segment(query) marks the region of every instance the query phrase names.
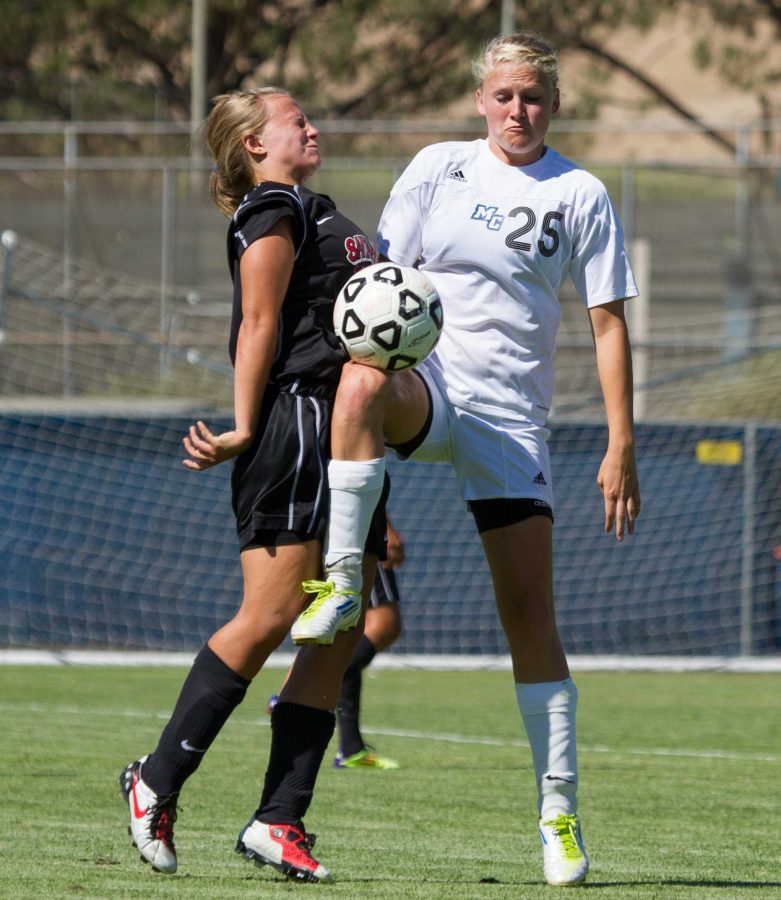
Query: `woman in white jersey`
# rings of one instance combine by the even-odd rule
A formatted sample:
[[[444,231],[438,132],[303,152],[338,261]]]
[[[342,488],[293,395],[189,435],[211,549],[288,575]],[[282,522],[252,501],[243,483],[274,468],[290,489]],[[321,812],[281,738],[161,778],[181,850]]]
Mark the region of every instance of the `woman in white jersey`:
[[[538,35],[519,33],[494,39],[475,63],[477,109],[487,123],[487,139],[431,145],[417,155],[393,188],[379,225],[379,252],[396,263],[417,266],[431,278],[443,301],[445,327],[434,355],[415,371],[391,375],[355,363],[344,366],[335,406],[332,435],[331,516],[324,564],[335,589],[332,598],[318,597],[319,609],[309,622],[332,629],[341,591],[359,589],[362,540],[382,485],[384,444],[417,461],[450,461],[479,531],[492,576],[498,612],[509,643],[519,707],[531,747],[538,791],[545,878],[550,884],[578,884],[589,870],[575,801],[578,779],[575,739],[576,694],[557,630],[552,592],[552,540],[553,500],[546,420],[551,405],[555,338],[560,316],[558,293],[567,274],[572,278],[590,318],[609,431],[608,446],[597,477],[604,499],[605,530],[621,540],[633,530],[640,505],[633,436],[631,359],[623,304],[637,293],[618,220],[602,183],[544,144],[551,117],[559,108],[558,67],[554,49]]]

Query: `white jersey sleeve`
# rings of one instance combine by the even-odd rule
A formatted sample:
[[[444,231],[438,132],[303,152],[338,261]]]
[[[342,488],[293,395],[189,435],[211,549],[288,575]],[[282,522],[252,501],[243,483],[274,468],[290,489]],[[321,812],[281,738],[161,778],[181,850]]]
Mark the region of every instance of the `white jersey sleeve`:
[[[430,180],[425,162],[427,148],[418,153],[395,183],[382,213],[376,240],[378,253],[400,264],[412,266],[419,262],[423,249],[423,227],[429,216],[431,199],[436,185]]]
[[[600,189],[588,204],[577,208],[574,217],[576,222],[569,273],[579,295],[585,304],[589,308],[617,300],[636,296],[638,292],[625,248],[621,227],[607,193],[600,183]]]

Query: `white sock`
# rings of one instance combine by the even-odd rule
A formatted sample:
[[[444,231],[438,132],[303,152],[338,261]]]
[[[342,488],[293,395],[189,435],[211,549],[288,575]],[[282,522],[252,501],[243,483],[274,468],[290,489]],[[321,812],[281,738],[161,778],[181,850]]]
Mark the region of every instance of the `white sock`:
[[[374,512],[383,490],[385,467],[385,457],[368,461],[330,460],[328,468],[330,495],[329,525],[325,540],[324,555],[325,578],[332,581],[338,590],[353,590],[360,593],[362,586],[361,564],[365,545]]]
[[[516,684],[517,699],[531,748],[537,786],[540,817],[547,821],[561,814],[576,813],[578,775],[576,745],[576,714],[578,690],[570,677],[565,680],[547,683]]]

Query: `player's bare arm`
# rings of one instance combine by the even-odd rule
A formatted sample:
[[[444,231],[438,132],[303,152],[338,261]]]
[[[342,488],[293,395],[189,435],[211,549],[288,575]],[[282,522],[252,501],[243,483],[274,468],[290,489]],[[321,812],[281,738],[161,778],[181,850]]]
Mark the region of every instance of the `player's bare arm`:
[[[597,481],[604,498],[605,520],[605,531],[609,533],[615,529],[616,538],[622,542],[626,533],[633,534],[641,504],[635,454],[635,446],[632,407],[632,377],[631,354],[624,312],[624,300],[620,300],[592,308],[589,312],[596,353],[599,378],[605,405],[608,428],[608,448],[599,470]]]
[[[404,543],[400,535],[392,525],[390,518],[388,518],[386,527],[387,539],[387,558],[382,564],[386,570],[391,570],[403,564],[405,552],[404,549]]]
[[[182,442],[190,458],[183,460],[185,466],[196,471],[204,470],[239,455],[250,445],[256,427],[262,399],[275,353],[278,329],[278,314],[288,287],[295,257],[290,220],[286,217],[272,227],[266,235],[251,244],[242,257],[240,265],[242,284],[242,318],[237,345],[234,381],[235,429],[215,435],[201,421],[192,426]]]

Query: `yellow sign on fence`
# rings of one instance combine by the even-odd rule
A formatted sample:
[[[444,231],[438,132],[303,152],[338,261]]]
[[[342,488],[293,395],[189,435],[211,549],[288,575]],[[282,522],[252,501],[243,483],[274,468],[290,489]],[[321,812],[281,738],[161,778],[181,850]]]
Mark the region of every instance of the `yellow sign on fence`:
[[[702,440],[697,443],[696,450],[696,458],[699,463],[707,465],[739,465],[742,461],[742,443],[734,440]]]

